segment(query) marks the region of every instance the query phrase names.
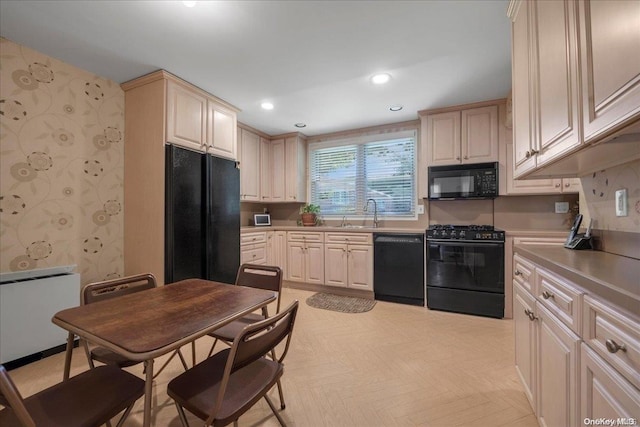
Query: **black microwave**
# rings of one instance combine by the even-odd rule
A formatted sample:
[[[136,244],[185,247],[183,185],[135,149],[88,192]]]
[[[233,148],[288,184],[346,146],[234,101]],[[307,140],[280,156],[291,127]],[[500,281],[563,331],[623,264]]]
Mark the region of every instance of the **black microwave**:
[[[437,166],[432,166],[428,168],[428,200],[435,200],[480,199],[491,199],[498,196],[498,162],[492,162],[488,163],[484,163],[457,165]]]

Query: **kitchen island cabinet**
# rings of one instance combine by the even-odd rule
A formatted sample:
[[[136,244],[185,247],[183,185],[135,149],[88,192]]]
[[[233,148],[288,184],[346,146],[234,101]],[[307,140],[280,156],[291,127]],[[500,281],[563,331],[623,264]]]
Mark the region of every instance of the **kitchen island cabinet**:
[[[515,341],[516,368],[540,425],[580,426],[585,418],[633,418],[640,414],[640,291],[636,280],[640,275],[640,261],[596,251],[573,251],[557,246],[516,244],[513,262]]]

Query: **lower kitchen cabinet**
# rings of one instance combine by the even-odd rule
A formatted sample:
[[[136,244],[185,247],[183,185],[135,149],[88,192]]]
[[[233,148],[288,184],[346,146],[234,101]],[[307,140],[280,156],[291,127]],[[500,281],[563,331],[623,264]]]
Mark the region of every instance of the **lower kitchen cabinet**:
[[[640,415],[640,391],[637,386],[640,381],[640,322],[637,317],[588,293],[578,285],[516,253],[513,259],[515,358],[516,369],[528,398],[541,426],[583,426],[585,419],[612,419],[615,425],[635,425]]]
[[[264,265],[267,264],[267,232],[255,232],[253,233],[245,233],[241,234],[240,247],[240,263],[243,264],[247,263]]]
[[[537,373],[538,381],[538,420],[541,426],[577,426],[581,424],[577,410],[578,406],[579,392],[577,385],[579,356],[580,338],[564,325],[549,311],[542,304],[537,303],[538,330],[536,351],[538,367]]]
[[[287,239],[287,272],[286,279],[292,281],[303,282],[315,284],[324,284],[324,233],[288,232]]]
[[[612,424],[615,425],[637,425],[640,414],[640,391],[636,388],[595,352],[583,343],[582,347],[581,370],[581,410],[580,419],[626,419],[629,424]],[[635,422],[630,421],[633,418]]]
[[[283,272],[283,277],[286,277],[286,266],[287,250],[286,246],[287,240],[285,231],[269,231],[267,234],[267,243],[266,264],[268,265],[277,266],[281,268]]]
[[[361,233],[326,233],[325,240],[325,285],[373,291],[373,256],[372,235]]]

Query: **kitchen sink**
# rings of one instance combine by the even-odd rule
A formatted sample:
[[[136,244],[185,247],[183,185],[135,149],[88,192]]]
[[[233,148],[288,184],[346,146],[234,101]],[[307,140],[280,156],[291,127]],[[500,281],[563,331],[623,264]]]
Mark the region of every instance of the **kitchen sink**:
[[[372,229],[375,227],[370,226],[358,225],[344,225],[339,228],[356,229]]]

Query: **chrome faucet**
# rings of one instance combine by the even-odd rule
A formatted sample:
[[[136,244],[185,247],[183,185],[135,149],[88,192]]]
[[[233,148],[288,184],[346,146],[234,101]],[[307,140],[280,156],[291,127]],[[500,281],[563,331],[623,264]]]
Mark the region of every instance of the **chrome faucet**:
[[[368,199],[363,209],[363,212],[367,213],[369,202],[373,202],[374,206],[373,229],[378,227],[377,209],[377,205],[376,201],[373,198],[369,198],[371,199]]]

